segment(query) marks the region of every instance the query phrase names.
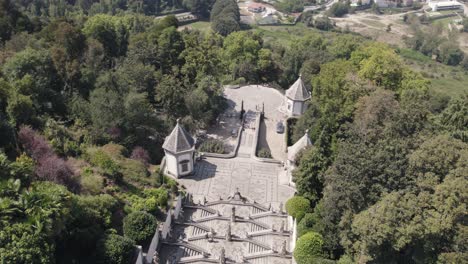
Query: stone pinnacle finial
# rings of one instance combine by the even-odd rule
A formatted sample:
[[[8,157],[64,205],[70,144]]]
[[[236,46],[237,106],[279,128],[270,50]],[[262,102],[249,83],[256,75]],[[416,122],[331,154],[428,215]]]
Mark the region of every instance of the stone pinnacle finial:
[[[177,118],[176,121],[177,124],[180,124],[180,118]]]
[[[306,135],[310,134],[309,133],[309,129],[306,129],[305,132]]]

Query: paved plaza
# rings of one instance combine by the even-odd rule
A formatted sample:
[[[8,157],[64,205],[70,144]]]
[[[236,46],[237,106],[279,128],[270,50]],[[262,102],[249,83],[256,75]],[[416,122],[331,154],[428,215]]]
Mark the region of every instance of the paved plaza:
[[[263,205],[271,204],[277,206],[280,202],[284,204],[294,193],[294,189],[286,185],[287,180],[282,166],[277,164],[259,162],[252,159],[239,157],[232,159],[207,158],[196,163],[195,172],[191,175],[177,180],[184,185],[189,193],[193,194],[194,201],[203,200],[203,197],[210,201],[216,200],[220,197],[225,197],[232,193],[238,188],[240,192],[249,198]]]
[[[234,89],[225,89],[224,96],[235,110],[240,113],[242,101],[243,102],[245,111],[258,112],[264,108],[265,116],[263,127],[259,141],[259,149],[264,147],[270,149],[273,158],[283,162],[286,158],[286,145],[284,135],[276,133],[276,125],[279,121],[285,124],[286,116],[281,110],[284,106],[284,96],[278,91],[273,88],[271,88],[259,85],[249,85]],[[251,132],[247,130],[247,135]]]

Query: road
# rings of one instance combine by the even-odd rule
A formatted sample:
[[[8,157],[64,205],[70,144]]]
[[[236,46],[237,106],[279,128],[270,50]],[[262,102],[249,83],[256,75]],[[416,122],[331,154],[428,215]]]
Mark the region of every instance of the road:
[[[312,11],[320,10],[323,6],[325,6],[325,10],[329,9],[333,4],[339,2],[339,0],[333,0],[329,1],[324,5],[305,6],[303,12]]]

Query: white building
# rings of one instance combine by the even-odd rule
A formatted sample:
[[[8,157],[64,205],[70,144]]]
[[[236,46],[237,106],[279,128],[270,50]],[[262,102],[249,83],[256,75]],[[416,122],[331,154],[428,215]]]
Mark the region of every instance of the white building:
[[[169,136],[165,140],[163,146],[162,146],[165,152],[166,162],[166,168],[165,172],[170,174],[178,178],[192,173],[194,168],[195,141],[181,125],[177,119],[177,124]]]
[[[304,136],[299,139],[295,144],[290,147],[287,148],[287,164],[289,180],[290,185],[296,186],[295,185],[295,184],[292,180],[292,171],[296,168],[297,156],[301,150],[305,149],[307,147],[312,145],[309,135],[307,130],[304,135]]]
[[[463,5],[457,1],[429,1],[428,4],[430,8],[431,6],[432,11],[449,10],[463,9]]]
[[[298,80],[286,91],[285,96],[285,101],[287,114],[290,116],[297,116],[301,115],[305,112],[306,108],[306,101],[311,98],[311,94],[307,90],[302,80],[301,76],[299,76]]]

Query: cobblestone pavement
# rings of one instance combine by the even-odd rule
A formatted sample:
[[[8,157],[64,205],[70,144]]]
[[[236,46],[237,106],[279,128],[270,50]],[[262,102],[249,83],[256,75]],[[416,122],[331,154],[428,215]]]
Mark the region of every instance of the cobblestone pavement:
[[[226,197],[234,192],[238,187],[240,192],[249,198],[259,203],[266,205],[270,203],[276,206],[281,202],[284,204],[294,193],[294,189],[288,186],[279,183],[285,181],[280,177],[286,177],[283,172],[283,167],[277,164],[263,163],[247,158],[242,158],[238,157],[233,159],[228,159],[208,158],[197,162],[194,173],[189,176],[177,180],[188,189],[186,190],[193,194],[194,201],[203,200],[204,195],[209,200],[216,200],[220,197]]]
[[[279,110],[283,107],[284,101],[284,97],[280,92],[272,88],[259,85],[249,85],[234,89],[224,89],[224,95],[233,106],[236,111],[240,111],[242,103],[243,102],[245,111],[260,112],[264,106],[265,116],[264,131],[262,131],[259,141],[260,148],[265,148],[270,149],[273,158],[284,162],[286,158],[285,134],[280,134],[276,133],[276,124],[281,121],[285,126],[286,115]],[[247,135],[249,132],[247,128]]]

